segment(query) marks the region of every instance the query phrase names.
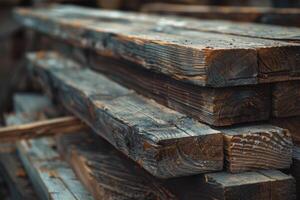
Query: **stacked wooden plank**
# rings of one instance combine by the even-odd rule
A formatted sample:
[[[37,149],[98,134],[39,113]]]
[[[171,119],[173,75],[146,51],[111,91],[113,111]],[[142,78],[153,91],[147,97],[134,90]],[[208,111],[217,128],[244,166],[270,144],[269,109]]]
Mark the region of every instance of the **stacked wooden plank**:
[[[93,199],[92,197],[81,184],[76,177],[74,173],[67,163],[61,158],[55,149],[55,145],[54,138],[41,138],[37,139],[25,140],[16,141],[18,147],[13,143],[5,145],[11,148],[4,148],[2,143],[1,145],[0,164],[1,174],[4,175],[6,182],[9,186],[12,199]],[[16,94],[14,97],[15,114],[11,114],[6,116],[7,125],[17,125],[26,124],[33,121],[38,121],[42,119],[58,115],[60,111],[55,108],[47,97],[35,94],[23,93],[25,94]]]
[[[28,54],[28,68],[34,79],[38,81],[48,93],[67,110],[83,121],[110,144],[104,144],[99,137],[77,134],[58,137],[58,147],[84,184],[95,198],[154,199],[198,199],[240,199],[246,190],[250,199],[295,199],[294,181],[291,177],[283,174],[275,169],[288,169],[292,163],[293,146],[291,132],[287,128],[274,122],[278,118],[288,119],[299,114],[297,86],[299,78],[300,57],[299,28],[284,29],[275,26],[204,21],[175,17],[167,17],[163,18],[153,15],[96,10],[69,6],[53,6],[48,8],[30,9],[20,9],[16,11],[16,18],[26,26],[44,34],[48,41],[46,45],[40,44],[45,51]],[[173,180],[160,181],[156,178],[177,178]],[[134,169],[139,166],[138,171],[133,174]],[[125,154],[128,158],[120,154],[117,150]],[[111,145],[116,148],[108,151]],[[195,177],[184,177],[190,175],[198,175]],[[219,24],[213,31],[212,26]],[[224,170],[228,172],[215,172]]]
[[[250,22],[270,24],[288,26],[293,26],[300,27],[300,8],[284,8],[262,7],[244,7],[222,6],[215,6],[193,5],[172,4],[164,3],[151,3],[143,6],[141,10],[144,12],[153,13],[173,15],[179,15],[193,17],[201,19],[228,20],[242,22]]]

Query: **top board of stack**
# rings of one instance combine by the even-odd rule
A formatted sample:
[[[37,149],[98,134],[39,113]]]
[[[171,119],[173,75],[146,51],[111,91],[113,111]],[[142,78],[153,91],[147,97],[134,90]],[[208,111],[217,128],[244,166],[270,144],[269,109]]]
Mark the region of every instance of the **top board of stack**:
[[[64,108],[82,120],[107,141],[153,176],[160,178],[172,178],[226,170],[231,173],[241,173],[247,171],[256,171],[269,178],[280,172],[262,172],[258,170],[288,169],[292,163],[294,143],[298,143],[297,132],[286,129],[292,119],[297,121],[300,114],[299,92],[300,78],[300,29],[247,23],[242,24],[223,21],[203,21],[181,17],[164,17],[152,15],[115,11],[98,10],[72,6],[52,6],[47,8],[25,9],[16,10],[15,15],[19,22],[36,31],[35,48],[37,52],[28,54],[28,68],[35,80],[39,81],[48,94],[62,104]],[[292,182],[284,192],[270,189],[274,199],[294,199]],[[227,174],[222,177],[207,175],[206,179],[216,179],[226,185],[231,176]]]

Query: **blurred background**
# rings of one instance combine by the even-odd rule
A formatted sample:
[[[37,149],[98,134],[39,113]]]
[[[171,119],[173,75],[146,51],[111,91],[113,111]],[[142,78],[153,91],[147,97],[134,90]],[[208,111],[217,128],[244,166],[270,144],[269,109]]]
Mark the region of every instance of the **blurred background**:
[[[154,3],[167,3],[185,5],[190,5],[189,9],[194,6],[204,5],[213,6],[241,6],[252,9],[265,8],[293,8],[293,12],[299,15],[299,10],[297,9],[300,5],[300,0],[215,0],[134,0],[0,0],[0,50],[1,54],[0,65],[0,113],[6,112],[11,109],[11,95],[15,92],[31,88],[35,89],[34,86],[27,79],[23,56],[24,52],[33,48],[31,40],[30,32],[23,30],[21,26],[15,22],[12,14],[13,8],[20,6],[31,6],[35,7],[48,5],[51,4],[73,4],[97,8],[139,11],[155,12]],[[214,14],[212,19],[222,19],[227,17],[223,15]],[[198,18],[211,18],[207,14],[203,15],[198,15]],[[288,19],[283,19],[284,24]],[[296,23],[299,23],[296,17]],[[0,115],[0,120],[2,119],[2,115]]]

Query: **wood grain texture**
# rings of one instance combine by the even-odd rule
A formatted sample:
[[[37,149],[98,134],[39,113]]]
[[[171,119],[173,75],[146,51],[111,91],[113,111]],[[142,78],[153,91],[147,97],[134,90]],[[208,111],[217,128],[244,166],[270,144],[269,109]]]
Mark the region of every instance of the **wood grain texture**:
[[[288,176],[277,170],[262,170],[264,171],[250,172],[246,172],[237,174],[233,174],[224,172],[205,174],[202,176],[194,176],[187,179],[173,180],[169,183],[170,187],[178,194],[180,199],[188,199],[192,200],[194,199],[213,200],[217,199],[228,200],[241,200],[239,199],[248,200],[292,200],[296,199],[295,190],[295,181],[292,176]]]
[[[186,27],[190,24],[183,27],[168,25],[172,22],[176,24],[176,20],[160,20],[160,23],[153,23],[150,16],[136,20],[123,19],[124,14],[119,17],[115,17],[118,13],[113,12],[97,11],[75,7],[53,7],[46,9],[25,10],[25,9],[17,10],[17,17],[24,25],[47,34],[60,38],[77,45],[94,49],[103,55],[117,57],[134,62],[147,69],[154,70],[180,80],[203,86],[221,87],[226,86],[254,84],[260,82],[279,81],[297,78],[299,71],[299,58],[300,44],[246,37],[227,34],[209,33]],[[135,18],[140,17],[132,14]]]
[[[193,85],[188,83],[184,83],[157,73],[142,69],[137,66],[127,62],[123,63],[116,60],[108,59],[90,53],[87,59],[88,62],[86,66],[90,66],[94,69],[101,72],[123,85],[133,89],[139,93],[155,100],[170,108],[186,114],[208,124],[216,126],[226,126],[243,122],[260,121],[268,119],[270,114],[270,89],[268,85],[264,85],[249,87],[223,88],[206,88]]]
[[[292,158],[293,146],[292,137],[290,133],[287,129],[283,129],[275,126],[267,125],[253,125],[253,126],[230,128],[220,130],[224,133],[225,157],[225,162],[227,170],[232,173],[239,173],[245,171],[255,170],[262,169],[289,169],[292,163]]]
[[[228,20],[242,22],[251,22],[269,24],[279,25],[286,26],[293,26],[300,27],[300,9],[296,8],[283,8],[261,7],[255,7],[221,6],[190,5],[175,4],[163,3],[150,3],[145,5],[140,9],[144,12],[168,15],[179,15],[188,17],[192,17],[200,19]]]
[[[38,199],[31,183],[30,182],[26,172],[17,154],[15,142],[13,139],[12,143],[1,143],[0,150],[1,148],[0,159],[0,167],[1,173],[5,179],[6,184],[9,186],[10,193],[13,200],[19,200],[23,199],[25,200]],[[44,119],[48,110],[53,110],[53,105],[50,100],[46,97],[40,94],[24,93],[16,93],[13,97],[13,105],[15,113],[10,114],[5,116],[5,124],[10,126],[15,125],[19,125],[39,120]]]
[[[17,159],[16,155],[0,154],[0,161],[6,170],[7,172],[7,178],[13,181],[7,181],[10,184],[13,195],[16,199],[77,199],[94,199],[84,189],[79,182],[72,171],[64,161],[60,160],[56,151],[55,150],[54,141],[50,138],[43,138],[38,140],[22,141],[18,143],[18,152],[23,164]],[[22,126],[22,124],[45,119],[48,115],[49,108],[52,108],[50,113],[57,115],[59,111],[54,111],[54,106],[48,98],[42,95],[27,93],[17,93],[14,97],[14,104],[16,115],[10,115],[6,120],[6,124]],[[39,198],[33,195],[31,185],[27,179],[27,173],[31,180]],[[56,124],[59,126],[52,128],[48,127],[48,131],[58,130],[60,124]],[[33,129],[27,126],[27,130]],[[38,122],[40,125],[44,123]],[[47,131],[45,127],[43,131]],[[26,168],[26,173],[23,166]]]
[[[79,62],[84,66],[90,67],[94,70],[98,71],[124,86],[133,89],[138,93],[154,100],[170,108],[183,113],[205,123],[216,126],[225,126],[244,122],[259,121],[267,120],[270,115],[271,89],[268,85],[235,87],[234,89],[230,88],[206,88],[178,81],[167,76],[144,69],[143,69],[131,62],[127,62],[101,56],[91,51],[74,47],[69,44],[58,48],[56,44],[53,49],[58,49],[59,52]],[[55,41],[54,44],[60,43]]]
[[[167,193],[165,188],[168,188],[178,199],[185,200],[191,200],[202,199],[200,200],[225,199],[231,200],[238,199],[254,200],[281,199],[295,199],[295,187],[293,178],[282,173],[274,170],[254,172],[248,172],[237,174],[232,174],[223,172],[171,179],[162,182],[149,175],[134,163],[118,152],[102,139],[95,136],[91,133],[75,133],[72,135],[65,135],[57,137],[58,148],[62,155],[64,155],[81,179],[94,195],[95,199],[175,199]]]
[[[149,200],[155,199],[159,200],[166,199],[166,200],[177,199],[162,183],[162,182],[152,176],[132,161],[127,158],[115,149],[107,142],[100,137],[88,132],[84,132],[67,135],[62,135],[57,137],[57,143],[59,151],[70,164],[82,182],[90,192],[95,199],[126,200],[132,199]]]
[[[242,23],[219,20],[200,20],[184,17],[154,15],[132,12],[128,12],[107,10],[103,10],[79,7],[77,6],[60,6],[60,8],[52,7],[55,12],[75,15],[79,14],[82,19],[88,19],[90,18],[101,21],[102,20],[106,21],[111,22],[117,21],[127,23],[137,23],[150,24],[155,25],[161,28],[166,27],[175,27],[181,29],[193,30],[197,31],[206,32],[210,32],[249,37],[267,39],[283,41],[296,42],[300,42],[299,33],[300,28],[292,27],[286,27],[253,23]]]
[[[28,58],[31,64],[30,70],[44,81],[44,86],[50,87],[62,103],[67,109],[90,125],[95,131],[107,140],[119,150],[138,163],[149,172],[155,176],[163,178],[167,178],[202,173],[209,171],[214,171],[221,170],[223,166],[223,140],[221,132],[217,131],[186,116],[158,104],[152,100],[147,99],[108,79],[102,75],[94,72],[89,69],[79,68],[78,64],[67,59],[58,54],[41,52],[41,53],[28,55]]]
[[[300,82],[298,81],[292,81],[288,82],[283,82],[274,84],[272,92],[272,113],[274,117],[286,117],[299,116],[300,114],[300,89],[299,91],[300,86]]]
[[[81,199],[88,200],[93,199],[91,195],[87,192],[80,182],[76,177],[74,173],[70,167],[66,162],[61,159],[59,155],[55,149],[55,141],[51,138],[41,138],[39,139],[27,140],[23,140],[19,142],[17,146],[19,155],[31,181],[40,199],[55,199],[59,200],[64,199],[77,200]]]

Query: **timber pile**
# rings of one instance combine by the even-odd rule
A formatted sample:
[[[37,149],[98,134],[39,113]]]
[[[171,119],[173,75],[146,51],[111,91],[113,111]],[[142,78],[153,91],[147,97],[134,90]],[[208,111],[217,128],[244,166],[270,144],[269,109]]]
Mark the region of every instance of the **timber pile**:
[[[141,11],[149,13],[154,13],[166,15],[179,15],[197,18],[202,19],[207,19],[228,20],[242,22],[251,22],[269,24],[288,26],[293,26],[300,27],[300,8],[284,8],[262,7],[252,7],[216,6],[194,5],[171,4],[165,3],[150,3],[145,5],[141,9]]]
[[[295,180],[292,176],[281,173],[279,169],[289,170],[292,164],[291,172],[298,181],[299,159],[297,128],[292,123],[292,119],[297,120],[299,114],[298,95],[300,56],[299,29],[265,25],[202,21],[178,17],[161,17],[153,15],[97,10],[71,6],[52,6],[47,8],[21,9],[16,10],[16,17],[21,23],[37,32],[38,51],[27,55],[28,69],[33,79],[41,85],[47,95],[63,107],[64,112],[70,113],[84,122],[69,123],[59,128],[48,120],[46,129],[37,122],[25,125],[0,129],[3,138],[8,138],[8,132],[16,137],[19,155],[35,191],[39,197],[86,199],[230,199],[296,199]],[[216,24],[224,29],[211,29]]]

